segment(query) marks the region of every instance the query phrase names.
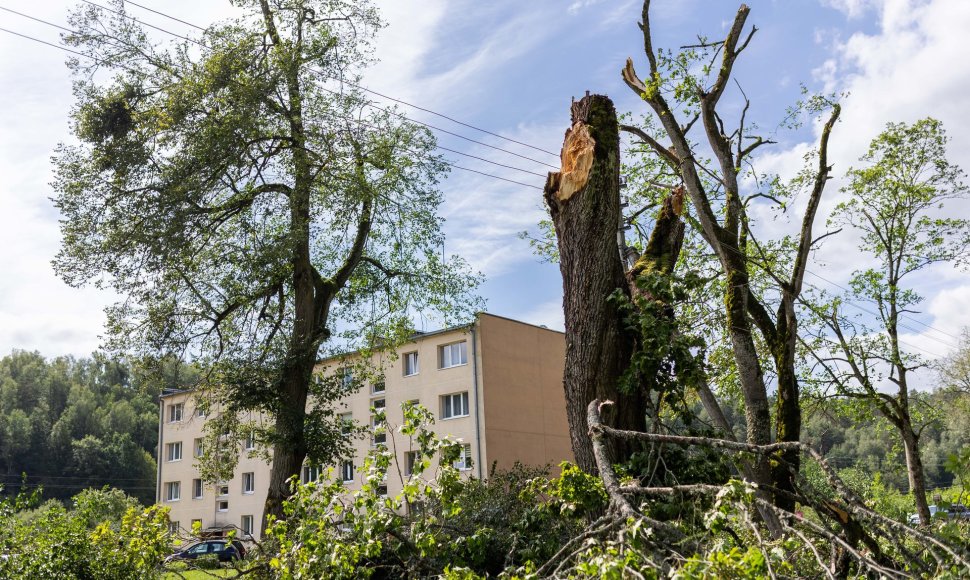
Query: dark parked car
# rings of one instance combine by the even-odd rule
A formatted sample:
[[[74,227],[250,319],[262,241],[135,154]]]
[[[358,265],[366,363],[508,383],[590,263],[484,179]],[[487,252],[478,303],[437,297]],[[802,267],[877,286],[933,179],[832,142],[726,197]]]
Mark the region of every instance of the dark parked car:
[[[245,556],[245,549],[240,541],[234,539],[230,544],[228,540],[217,539],[203,541],[193,544],[182,550],[176,552],[167,558],[167,561],[184,560],[193,560],[202,556],[209,555],[217,555],[219,562],[227,562],[233,560],[240,559]]]

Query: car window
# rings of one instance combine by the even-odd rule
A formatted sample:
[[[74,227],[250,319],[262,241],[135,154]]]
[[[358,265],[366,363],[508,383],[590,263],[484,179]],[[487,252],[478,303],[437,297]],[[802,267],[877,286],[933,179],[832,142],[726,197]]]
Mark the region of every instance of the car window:
[[[200,543],[188,549],[188,553],[195,554],[202,554],[207,552],[208,548],[207,544],[203,543]]]

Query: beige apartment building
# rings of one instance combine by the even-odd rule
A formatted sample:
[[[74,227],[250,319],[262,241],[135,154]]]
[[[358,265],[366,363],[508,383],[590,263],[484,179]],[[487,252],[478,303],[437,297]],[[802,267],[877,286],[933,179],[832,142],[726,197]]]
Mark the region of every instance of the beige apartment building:
[[[334,475],[351,491],[360,488],[359,468],[373,445],[386,439],[406,477],[410,458],[407,439],[395,431],[402,421],[402,403],[415,400],[435,414],[435,432],[462,440],[464,451],[458,465],[471,476],[484,478],[493,464],[502,469],[516,463],[553,466],[572,457],[562,384],[566,341],[562,333],[482,312],[472,324],[428,333],[418,333],[385,364],[383,381],[373,381],[339,402],[344,418],[365,425],[374,425],[373,409],[385,409],[386,433],[356,441],[354,455],[335,467]],[[170,517],[174,525],[186,532],[198,521],[205,531],[238,527],[243,533],[258,536],[269,476],[269,464],[257,455],[252,441],[240,444],[240,458],[232,480],[214,486],[203,483],[197,464],[204,436],[203,426],[216,410],[206,417],[193,392],[179,392],[161,397],[157,502],[171,508]],[[331,358],[321,362],[320,372],[342,372],[347,358]],[[387,492],[393,495],[401,490],[400,477],[387,476]],[[317,479],[322,470],[304,466],[303,480]]]

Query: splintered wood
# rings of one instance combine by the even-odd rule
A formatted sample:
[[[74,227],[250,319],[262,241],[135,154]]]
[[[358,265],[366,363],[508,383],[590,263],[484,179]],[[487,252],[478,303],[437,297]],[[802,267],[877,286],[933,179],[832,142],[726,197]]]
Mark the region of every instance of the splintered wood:
[[[558,201],[563,202],[567,200],[576,192],[582,189],[587,183],[593,162],[595,142],[591,136],[587,124],[578,121],[567,131],[561,155],[562,168],[559,174],[559,187],[555,194]]]

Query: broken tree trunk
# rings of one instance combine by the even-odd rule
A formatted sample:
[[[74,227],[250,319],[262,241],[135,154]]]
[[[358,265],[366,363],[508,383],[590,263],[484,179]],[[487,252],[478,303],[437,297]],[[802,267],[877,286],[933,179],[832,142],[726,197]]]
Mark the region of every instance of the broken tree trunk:
[[[588,95],[571,107],[572,127],[567,130],[562,152],[562,171],[549,173],[544,194],[556,231],[564,293],[563,303],[567,344],[564,383],[571,442],[577,465],[586,472],[596,473],[596,464],[587,422],[587,406],[595,399],[614,401],[611,412],[602,419],[607,425],[622,429],[641,431],[646,428],[646,407],[644,395],[638,389],[622,394],[618,388],[620,378],[630,361],[634,339],[624,333],[617,306],[608,299],[617,291],[627,294],[628,290],[616,238],[620,210],[619,181],[619,137],[616,113],[610,98],[600,95]],[[612,462],[622,461],[639,447],[635,442],[615,441],[609,447]]]

